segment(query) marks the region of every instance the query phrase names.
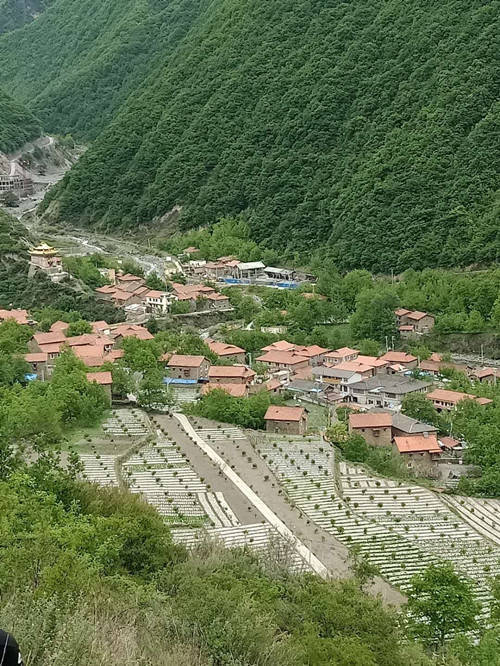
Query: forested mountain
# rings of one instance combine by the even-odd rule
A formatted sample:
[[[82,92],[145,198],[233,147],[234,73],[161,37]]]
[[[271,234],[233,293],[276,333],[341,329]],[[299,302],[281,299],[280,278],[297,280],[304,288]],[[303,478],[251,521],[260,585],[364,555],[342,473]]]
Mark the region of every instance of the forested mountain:
[[[9,152],[19,147],[27,141],[41,134],[41,128],[39,120],[24,106],[16,102],[0,89],[0,152]]]
[[[24,102],[40,117],[49,132],[62,134],[70,132],[83,139],[93,138],[109,121],[131,91],[140,86],[153,67],[159,55],[165,57],[185,34],[204,0],[64,0],[55,0],[54,4],[35,22],[14,33],[4,35],[0,40],[0,83]]]
[[[38,17],[54,0],[0,0],[0,34],[20,27]]]
[[[0,82],[9,82],[23,99],[36,95],[31,106],[50,127],[94,137],[123,100],[123,107],[56,191],[60,218],[86,224],[134,227],[182,205],[181,223],[185,228],[214,222],[221,215],[245,214],[255,240],[307,259],[312,248],[328,244],[339,268],[365,267],[377,271],[486,262],[498,258],[498,206],[494,208],[498,153],[495,142],[499,116],[495,88],[497,2],[473,0],[403,3],[398,0],[362,0],[348,4],[329,0],[221,0],[168,3],[169,22],[156,2],[60,0],[36,22],[0,42]]]

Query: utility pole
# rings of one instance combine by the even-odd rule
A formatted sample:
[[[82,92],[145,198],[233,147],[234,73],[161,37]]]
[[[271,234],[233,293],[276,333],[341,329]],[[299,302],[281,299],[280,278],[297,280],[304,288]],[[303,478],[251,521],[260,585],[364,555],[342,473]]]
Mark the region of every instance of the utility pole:
[[[389,349],[388,342],[388,337],[386,334],[385,338],[386,344],[386,351],[387,353]]]

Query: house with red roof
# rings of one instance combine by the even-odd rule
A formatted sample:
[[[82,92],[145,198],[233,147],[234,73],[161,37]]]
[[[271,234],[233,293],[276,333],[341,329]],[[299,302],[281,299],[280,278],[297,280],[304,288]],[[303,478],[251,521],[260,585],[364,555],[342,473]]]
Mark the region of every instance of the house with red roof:
[[[216,354],[220,358],[236,363],[245,363],[246,354],[245,350],[237,346],[208,339],[207,338],[206,343],[212,352]]]
[[[435,320],[433,316],[426,312],[408,310],[404,308],[398,308],[395,312],[398,327],[402,337],[408,337],[414,335],[421,335],[430,332],[434,326]]]
[[[403,366],[407,369],[411,369],[417,367],[418,361],[417,357],[414,356],[405,352],[395,351],[388,351],[379,358],[383,361],[387,361],[391,365],[399,365]]]
[[[225,384],[227,383],[216,383],[210,382],[204,385],[202,389],[202,394],[205,395],[212,391],[217,389],[222,390],[229,394],[232,397],[246,397],[248,394],[248,388],[245,384],[233,383]]]
[[[302,368],[309,366],[309,359],[293,351],[267,351],[266,353],[256,358],[256,361],[267,365],[271,371],[276,371],[285,370],[293,373]]]
[[[198,381],[207,379],[210,367],[210,363],[204,356],[198,355],[190,355],[172,354],[167,363],[170,377],[176,379],[186,379]]]
[[[33,323],[33,321],[26,310],[22,309],[12,309],[10,310],[0,309],[0,322],[12,320],[19,324],[24,325],[28,325]]]
[[[104,371],[100,372],[90,372],[86,374],[87,381],[91,383],[96,383],[103,386],[104,390],[110,401],[112,396],[112,375],[110,371]]]
[[[333,365],[350,361],[354,361],[358,357],[359,351],[348,347],[344,347],[329,352],[324,355],[324,361],[326,364]]]
[[[456,409],[457,405],[464,400],[472,400],[481,405],[488,405],[493,403],[493,400],[486,398],[474,396],[474,395],[456,391],[437,388],[432,391],[427,393],[426,396],[433,404],[437,411],[451,411]]]
[[[209,368],[208,375],[209,382],[216,384],[242,384],[248,387],[255,380],[256,372],[244,365],[217,366],[213,365]]]
[[[349,432],[359,434],[365,439],[368,444],[375,446],[390,446],[392,439],[392,414],[384,412],[375,412],[371,411],[366,413],[351,413],[349,416]]]
[[[484,383],[496,383],[498,380],[500,383],[500,368],[483,368],[481,369],[475,370],[472,374],[479,382]]]
[[[403,436],[396,436],[394,439],[394,450],[404,457],[407,468],[413,470],[417,475],[426,476],[437,476],[436,466],[442,451],[435,433],[425,433],[421,435]]]
[[[268,407],[264,418],[266,425],[266,430],[269,432],[289,434],[302,435],[306,432],[307,426],[307,409],[297,406],[282,406],[272,405]]]

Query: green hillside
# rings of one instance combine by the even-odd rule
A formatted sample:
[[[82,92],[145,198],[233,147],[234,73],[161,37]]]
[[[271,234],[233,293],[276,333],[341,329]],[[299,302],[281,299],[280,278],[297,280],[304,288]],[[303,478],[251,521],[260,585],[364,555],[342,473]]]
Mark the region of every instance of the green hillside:
[[[13,100],[0,89],[0,152],[9,152],[14,150],[29,140],[40,135],[41,131],[40,122],[27,108]]]
[[[341,268],[362,266],[376,271],[493,260],[498,256],[497,219],[493,207],[497,153],[494,138],[498,125],[498,108],[495,104],[495,20],[498,4],[476,0],[406,3],[382,0],[347,3],[278,0],[237,2],[233,0],[217,0],[184,40],[169,63],[157,69],[63,183],[60,198],[61,217],[79,221],[132,227],[182,204],[185,227],[213,222],[220,214],[246,213],[256,239],[286,250],[304,252],[328,242]]]
[[[40,15],[54,0],[0,0],[0,34],[20,27],[30,22]]]
[[[3,36],[0,40],[0,84],[6,87],[38,115],[49,132],[62,134],[70,132],[83,139],[93,138],[106,124],[131,92],[136,89],[151,70],[159,55],[166,56],[186,33],[203,0],[61,0],[56,0],[52,6],[34,22],[20,30]]]

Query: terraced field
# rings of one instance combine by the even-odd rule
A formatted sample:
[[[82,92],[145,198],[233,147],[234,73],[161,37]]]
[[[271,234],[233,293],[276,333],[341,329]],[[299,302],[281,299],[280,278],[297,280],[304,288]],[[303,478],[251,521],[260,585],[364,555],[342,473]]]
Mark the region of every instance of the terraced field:
[[[328,445],[320,442],[312,443],[299,438],[291,441],[274,437],[259,445],[260,452],[279,479],[293,504],[318,525],[347,545],[359,544],[361,550],[380,570],[382,576],[392,584],[405,591],[413,574],[440,560],[451,560],[459,571],[473,579],[485,615],[491,598],[488,579],[500,572],[500,550],[498,542],[488,537],[498,526],[497,506],[480,502],[484,520],[475,513],[480,509],[471,505],[474,501],[456,506],[453,502],[420,486],[376,477],[367,473],[362,467],[340,463],[335,474],[334,450]],[[478,519],[484,532],[478,530]]]
[[[117,457],[109,455],[82,454],[80,457],[83,467],[82,478],[92,483],[96,483],[103,486],[118,486],[118,479],[116,475],[115,462]]]

